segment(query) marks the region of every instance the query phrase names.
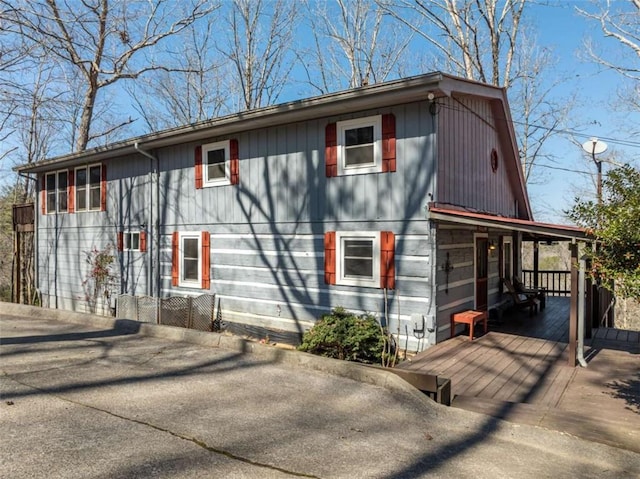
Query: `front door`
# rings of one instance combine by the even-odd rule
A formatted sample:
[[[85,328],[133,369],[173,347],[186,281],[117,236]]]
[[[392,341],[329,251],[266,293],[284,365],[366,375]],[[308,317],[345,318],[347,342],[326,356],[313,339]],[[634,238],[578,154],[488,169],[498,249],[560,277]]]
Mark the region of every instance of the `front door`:
[[[485,311],[487,310],[488,298],[488,237],[475,237],[475,309]]]

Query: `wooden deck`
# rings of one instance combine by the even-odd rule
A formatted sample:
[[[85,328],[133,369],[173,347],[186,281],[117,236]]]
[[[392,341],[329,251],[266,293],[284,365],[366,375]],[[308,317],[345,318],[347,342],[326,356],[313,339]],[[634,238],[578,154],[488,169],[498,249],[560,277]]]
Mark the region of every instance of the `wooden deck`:
[[[451,379],[453,406],[518,423],[531,424],[564,431],[588,439],[640,452],[640,333],[605,329],[594,330],[593,340],[586,341],[587,369],[568,367],[568,338],[569,298],[548,298],[547,308],[536,316],[530,317],[524,312],[505,318],[502,324],[490,324],[488,333],[472,341],[467,336],[461,335],[434,346],[402,363],[397,367]]]

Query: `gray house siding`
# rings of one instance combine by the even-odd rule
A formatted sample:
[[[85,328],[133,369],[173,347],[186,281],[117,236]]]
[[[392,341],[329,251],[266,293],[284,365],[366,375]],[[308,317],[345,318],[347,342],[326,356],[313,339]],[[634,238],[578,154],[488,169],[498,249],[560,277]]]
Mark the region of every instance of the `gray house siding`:
[[[391,331],[400,331],[400,344],[412,349],[434,343],[436,336],[422,333],[422,320],[436,317],[432,300],[435,236],[426,217],[426,206],[435,192],[435,145],[434,122],[426,102],[415,103],[251,131],[163,148],[150,152],[158,158],[159,171],[157,191],[151,173],[154,161],[138,155],[107,160],[108,211],[40,216],[39,275],[50,306],[80,310],[88,308],[82,294],[82,281],[87,275],[86,254],[94,246],[100,249],[116,243],[118,231],[148,231],[148,252],[118,252],[119,282],[115,292],[138,294],[157,293],[155,274],[159,274],[159,296],[203,294],[203,290],[171,286],[171,236],[174,231],[208,231],[211,236],[211,291],[216,293],[223,317],[227,320],[268,323],[271,327],[302,330],[310,326],[322,314],[337,306],[383,316],[386,308]],[[325,126],[330,122],[385,113],[395,114],[397,172],[331,177],[325,177]],[[383,289],[324,284],[324,234],[329,231],[392,231],[395,235],[396,290],[389,290],[386,303]],[[194,150],[197,145],[232,138],[238,139],[240,184],[195,189]],[[54,247],[50,223],[57,218],[66,223],[57,229],[59,236],[57,254],[44,258]],[[152,266],[156,258],[158,244],[160,264]],[[58,267],[47,262],[57,257]]]
[[[494,115],[490,100],[472,97],[440,98],[441,107],[438,116],[438,202],[475,209],[479,211],[493,213],[511,217],[516,216],[515,197],[509,185],[508,170],[505,165],[505,155],[498,131],[499,126]],[[491,159],[492,149],[497,153],[497,169],[492,170]]]
[[[486,235],[489,242],[495,245],[495,249],[488,251],[488,307],[502,300],[500,270],[500,238],[506,235],[505,231],[493,230],[480,231],[476,228],[464,228],[460,226],[448,225],[439,225],[437,231],[437,271],[436,275],[437,291],[436,299],[437,311],[438,342],[450,337],[451,333],[450,324],[450,314],[475,308],[475,261],[474,234],[479,233]],[[447,252],[449,256],[449,273],[446,272]],[[515,251],[519,251],[519,246],[514,240],[513,247]],[[458,330],[464,327],[459,325]]]

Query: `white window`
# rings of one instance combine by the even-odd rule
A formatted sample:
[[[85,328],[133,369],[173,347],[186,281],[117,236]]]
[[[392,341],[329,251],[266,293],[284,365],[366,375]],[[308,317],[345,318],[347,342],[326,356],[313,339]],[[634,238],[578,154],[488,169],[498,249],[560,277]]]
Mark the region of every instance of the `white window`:
[[[337,122],[338,160],[338,174],[343,175],[382,172],[381,115]]]
[[[229,140],[208,144],[202,146],[203,186],[214,186],[231,184],[230,157],[230,143]]]
[[[380,288],[380,232],[336,232],[336,284],[372,287]]]
[[[202,232],[181,232],[179,235],[179,285],[186,287],[195,287],[200,288],[202,280],[201,274],[202,270],[202,259],[201,257],[202,245],[201,241],[202,237]]]
[[[53,173],[46,174],[46,209],[47,213],[64,212],[68,211],[68,170],[64,170]]]
[[[140,251],[140,232],[123,232],[123,249],[130,251]]]
[[[102,166],[99,164],[76,168],[75,171],[75,211],[94,211],[101,210],[102,192]]]

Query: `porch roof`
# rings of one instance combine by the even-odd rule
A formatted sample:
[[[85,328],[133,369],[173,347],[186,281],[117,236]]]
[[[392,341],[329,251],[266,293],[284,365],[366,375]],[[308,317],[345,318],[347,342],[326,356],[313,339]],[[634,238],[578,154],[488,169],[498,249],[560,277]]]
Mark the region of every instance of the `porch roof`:
[[[536,240],[540,241],[559,240],[578,240],[589,241],[593,239],[587,233],[585,229],[575,226],[544,223],[483,213],[471,212],[466,210],[449,208],[433,204],[429,206],[429,218],[438,222],[442,222],[522,232],[524,240]]]

